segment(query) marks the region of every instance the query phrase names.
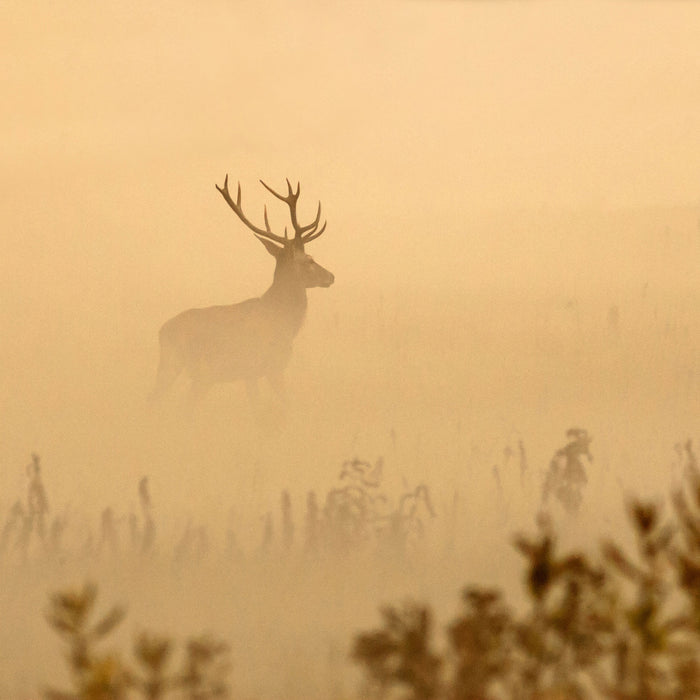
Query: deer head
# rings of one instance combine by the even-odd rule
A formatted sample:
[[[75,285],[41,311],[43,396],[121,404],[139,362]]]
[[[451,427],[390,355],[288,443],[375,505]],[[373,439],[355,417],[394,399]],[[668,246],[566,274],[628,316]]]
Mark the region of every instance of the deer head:
[[[243,212],[241,202],[241,186],[238,182],[236,201],[233,200],[228,189],[228,174],[222,187],[216,186],[217,190],[221,193],[227,203],[238,217],[255,235],[263,244],[266,249],[276,260],[275,281],[280,282],[284,280],[293,281],[306,288],[317,287],[327,287],[334,283],[334,275],[317,263],[304,249],[305,244],[321,236],[326,229],[326,221],[320,226],[321,203],[319,202],[315,218],[310,224],[300,225],[297,216],[297,204],[300,194],[300,183],[294,189],[287,178],[286,182],[288,191],[286,195],[278,193],[261,180],[261,184],[273,195],[288,206],[294,237],[289,238],[286,226],[283,237],[276,234],[270,229],[266,204],[264,208],[264,229],[257,226],[250,221]]]

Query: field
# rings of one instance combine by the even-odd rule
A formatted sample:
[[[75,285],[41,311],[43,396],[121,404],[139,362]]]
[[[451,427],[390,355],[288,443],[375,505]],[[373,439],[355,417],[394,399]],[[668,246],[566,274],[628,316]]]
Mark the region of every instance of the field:
[[[125,647],[140,630],[149,629],[180,639],[205,630],[230,643],[232,694],[242,698],[349,697],[357,690],[360,672],[348,657],[355,634],[376,624],[378,605],[419,598],[433,606],[439,625],[456,613],[458,592],[468,583],[496,586],[521,605],[526,599],[521,558],[511,545],[514,532],[534,533],[548,464],[572,427],[585,428],[593,438],[581,511],[570,517],[551,499],[548,504],[564,545],[594,552],[599,537],[623,531],[625,498],[635,494],[661,501],[680,483],[686,458],[682,444],[698,435],[697,293],[686,285],[688,259],[698,239],[693,209],[581,216],[577,227],[591,230],[585,249],[568,253],[581,263],[570,285],[542,280],[541,288],[493,287],[462,292],[446,287],[420,290],[397,286],[393,293],[320,291],[311,296],[310,313],[288,372],[290,396],[286,407],[266,392],[261,416],[251,410],[241,386],[220,386],[189,416],[180,385],[171,400],[156,409],[144,401],[155,362],[155,339],[134,334],[130,341],[107,349],[100,361],[109,368],[89,381],[81,362],[90,347],[61,365],[61,372],[86,382],[60,383],[50,395],[16,390],[15,429],[6,439],[2,502],[7,534],[3,562],[3,697],[31,697],[38,687],[66,682],[58,640],[45,623],[49,592],[90,580],[99,584],[100,601],[127,604],[128,618],[115,636]],[[331,490],[348,484],[339,474],[349,459],[382,465],[376,516],[387,516],[401,507],[401,496],[425,485],[425,494],[414,498],[415,517],[392,545],[375,533],[388,530],[389,519],[364,522],[368,532],[311,556],[305,543],[309,536],[307,493],[314,490],[321,508]],[[617,279],[617,289],[581,285],[581,276],[605,263],[605,228],[622,228],[635,238],[665,237],[664,261],[647,261],[648,278],[635,286]],[[11,510],[17,500],[28,513],[29,453],[41,450],[42,482],[48,496],[45,543],[34,531],[26,545],[17,545]],[[566,221],[542,213],[530,219],[531,227],[546,227],[571,250],[577,234]],[[46,438],[36,447],[26,441],[38,413]],[[151,505],[146,508],[137,488],[145,475]],[[138,362],[127,362],[122,354],[147,345]],[[291,498],[286,527],[281,504],[283,491]]]

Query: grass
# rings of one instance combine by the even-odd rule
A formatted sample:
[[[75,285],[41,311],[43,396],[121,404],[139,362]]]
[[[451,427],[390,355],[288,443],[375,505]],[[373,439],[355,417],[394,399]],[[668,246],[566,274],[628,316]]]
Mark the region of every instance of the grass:
[[[566,547],[566,531],[578,517],[578,505],[588,497],[586,479],[592,438],[584,429],[571,429],[539,481],[539,498],[542,508],[534,534],[519,534],[512,540],[521,560],[522,596],[513,597],[497,583],[473,581],[464,586],[459,612],[440,625],[446,630],[440,642],[435,631],[444,614],[434,587],[431,596],[437,602],[416,602],[426,567],[437,579],[455,553],[455,541],[469,537],[446,526],[459,508],[458,498],[446,509],[433,504],[429,488],[421,483],[394,496],[384,488],[384,462],[351,459],[343,464],[336,483],[323,497],[309,491],[303,516],[295,517],[290,492],[282,492],[278,511],[262,518],[258,542],[243,548],[233,529],[226,533],[223,547],[211,546],[214,538],[204,525],[189,524],[178,537],[167,540],[145,478],[138,483],[138,509],[124,517],[111,508],[102,511],[97,530],[76,538],[65,515],[51,516],[39,458],[35,454],[28,468],[27,496],[10,509],[3,527],[0,563],[5,575],[41,576],[43,585],[86,566],[99,573],[107,590],[121,571],[140,572],[132,592],[136,599],[145,594],[140,586],[161,567],[161,598],[186,574],[198,580],[191,603],[206,607],[204,580],[223,568],[234,589],[227,591],[255,615],[279,616],[269,633],[292,642],[304,633],[319,642],[324,633],[307,607],[292,618],[298,627],[291,637],[281,621],[302,599],[300,591],[314,581],[309,599],[323,608],[322,582],[338,595],[344,586],[362,586],[378,575],[402,584],[405,603],[382,606],[380,627],[362,632],[372,600],[384,599],[390,586],[366,591],[353,602],[351,588],[341,595],[352,611],[355,633],[333,620],[338,633],[347,630],[333,672],[349,678],[348,661],[351,656],[364,678],[333,686],[335,698],[357,694],[392,697],[476,700],[603,697],[683,700],[700,696],[700,470],[690,440],[678,449],[683,481],[666,504],[629,498],[625,504],[630,537],[620,532],[603,540],[597,548]],[[120,647],[103,649],[125,623],[126,611],[120,605],[96,616],[97,585],[86,584],[51,594],[46,620],[62,639],[66,653],[65,690],[46,690],[48,700],[182,697],[203,699],[241,695],[238,679],[252,659],[218,633],[192,637],[188,631],[153,633],[142,623]],[[232,637],[245,636],[221,591],[215,607]],[[517,458],[523,480],[529,467],[523,448]],[[185,638],[178,658],[174,638]],[[236,673],[229,677],[229,649]],[[250,585],[236,589],[247,576]]]

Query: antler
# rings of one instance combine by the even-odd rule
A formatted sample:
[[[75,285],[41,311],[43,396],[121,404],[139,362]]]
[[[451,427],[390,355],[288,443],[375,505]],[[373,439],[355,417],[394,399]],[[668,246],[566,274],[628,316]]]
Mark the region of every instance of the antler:
[[[300,195],[300,185],[298,182],[295,191],[292,187],[290,181],[286,179],[288,194],[285,196],[280,194],[267,185],[264,181],[260,180],[261,184],[271,193],[277,198],[287,204],[290,210],[291,222],[295,232],[295,236],[294,240],[300,242],[302,245],[320,236],[326,228],[327,223],[325,220],[320,229],[318,228],[321,214],[321,203],[319,202],[316,216],[313,222],[307,225],[301,226],[298,221],[296,207],[298,199]]]
[[[290,181],[286,179],[288,192],[286,196],[277,192],[267,185],[264,181],[260,180],[261,184],[274,196],[288,205],[290,212],[291,222],[295,233],[294,240],[302,245],[319,237],[325,230],[327,224],[325,220],[320,228],[321,204],[319,200],[316,218],[309,224],[301,226],[298,221],[296,208],[300,193],[300,186],[298,182],[295,191],[292,187]],[[231,198],[228,188],[228,175],[226,175],[223,187],[215,186],[226,201],[240,219],[258,236],[275,242],[284,245],[289,242],[286,226],[283,238],[272,232],[269,225],[266,205],[264,209],[265,230],[254,225],[244,214],[241,205],[241,188],[239,182],[236,201]]]
[[[242,211],[241,202],[241,187],[239,181],[238,186],[236,201],[234,202],[230,195],[228,188],[228,175],[226,175],[223,187],[215,185],[216,189],[220,192],[228,204],[245,225],[253,231],[257,236],[285,246],[289,241],[285,227],[285,237],[279,236],[273,233],[270,228],[268,219],[266,205],[264,209],[265,230],[258,227],[249,220]]]

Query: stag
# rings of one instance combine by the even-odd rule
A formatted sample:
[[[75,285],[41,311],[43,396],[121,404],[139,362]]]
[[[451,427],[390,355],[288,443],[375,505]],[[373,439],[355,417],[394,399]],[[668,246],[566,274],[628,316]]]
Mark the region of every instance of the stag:
[[[273,195],[288,206],[294,236],[289,238],[286,226],[282,237],[270,229],[266,205],[264,209],[264,228],[260,228],[250,221],[242,210],[240,182],[235,201],[229,193],[227,174],[223,186],[215,186],[234,213],[254,234],[276,261],[272,284],[262,296],[234,304],[189,309],[168,320],[159,331],[160,359],[152,399],[160,398],[184,370],[191,380],[190,397],[192,401],[200,400],[214,384],[241,380],[245,381],[250,400],[256,404],[258,396],[258,380],[264,376],[278,395],[284,396],[284,371],[292,352],[293,341],[303,323],[307,307],[307,288],[328,287],[334,282],[334,275],[319,265],[305,250],[305,245],[321,236],[326,228],[326,222],[321,223],[321,206],[320,201],[314,220],[304,226],[299,223],[297,209],[300,192],[299,183],[294,189],[287,179],[287,195],[278,193],[261,180],[261,184]]]

